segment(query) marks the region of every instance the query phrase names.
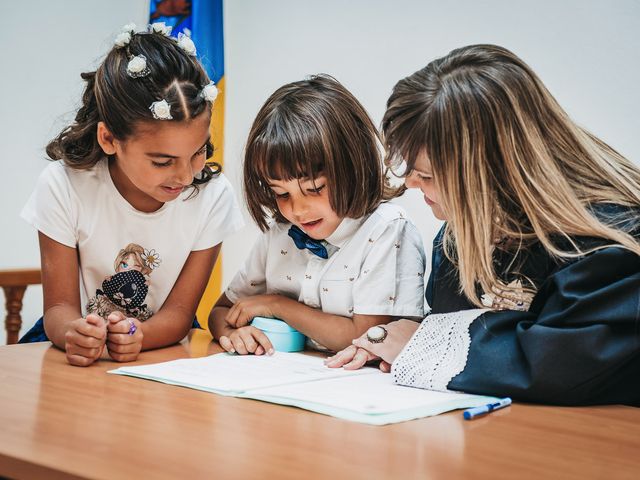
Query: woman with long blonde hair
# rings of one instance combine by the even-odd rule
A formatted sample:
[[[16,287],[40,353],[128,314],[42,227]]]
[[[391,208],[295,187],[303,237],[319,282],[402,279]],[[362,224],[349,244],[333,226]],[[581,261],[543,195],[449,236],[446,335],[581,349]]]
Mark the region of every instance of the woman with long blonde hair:
[[[605,143],[573,122],[530,68],[512,52],[494,45],[475,45],[457,49],[397,83],[388,102],[382,126],[390,165],[404,164],[407,188],[420,188],[437,218],[447,221],[434,242],[432,269],[425,297],[433,310],[421,324],[400,319],[354,341],[352,345],[327,361],[329,365],[356,369],[371,359],[382,358],[381,369],[393,372],[397,383],[425,388],[454,390],[513,397],[520,400],[558,404],[626,403],[640,406],[640,190],[640,170]]]

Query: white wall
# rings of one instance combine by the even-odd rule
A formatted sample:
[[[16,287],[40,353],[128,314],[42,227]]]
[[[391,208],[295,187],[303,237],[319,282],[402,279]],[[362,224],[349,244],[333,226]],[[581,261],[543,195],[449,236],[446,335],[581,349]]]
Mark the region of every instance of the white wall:
[[[484,1],[354,0],[329,0],[321,2],[293,0],[265,2],[258,0],[227,0],[225,5],[226,68],[227,96],[225,170],[238,186],[243,145],[253,118],[266,98],[282,84],[300,79],[309,74],[324,72],[332,74],[359,98],[379,126],[387,99],[395,82],[456,47],[476,43],[495,43],[509,48],[528,62],[577,122],[585,126],[633,160],[640,164],[640,120],[639,59],[640,45],[640,2],[633,0],[619,0],[615,2],[577,0],[522,2],[503,0]],[[410,192],[401,201],[421,229],[427,250],[438,227],[417,192]],[[254,237],[243,231],[228,242],[224,258],[225,280],[237,270]]]
[[[265,99],[281,85],[313,73],[326,72],[341,80],[363,103],[378,125],[382,117],[385,102],[395,82],[453,48],[472,43],[496,43],[511,49],[530,64],[576,121],[588,128],[634,161],[640,163],[639,119],[640,103],[638,53],[640,49],[640,3],[635,0],[600,1],[586,0],[540,0],[536,2],[488,1],[326,0],[322,2],[299,0],[226,0],[225,7],[226,65],[227,94],[225,171],[237,186],[242,148],[252,120]],[[0,144],[3,148],[0,159],[5,188],[0,189],[1,228],[0,268],[38,266],[36,233],[17,216],[33,186],[37,174],[45,166],[43,146],[57,133],[78,102],[81,87],[78,72],[91,68],[109,47],[113,34],[128,20],[141,24],[146,20],[147,0],[81,0],[54,2],[44,0],[15,3],[3,10],[3,27],[0,31]],[[255,238],[256,228],[251,225],[228,241],[224,253],[225,282],[230,280]],[[436,226],[418,195],[401,199],[422,231],[428,247]],[[25,325],[41,315],[41,292],[30,288],[25,303]]]
[[[148,0],[68,0],[57,2],[46,0],[31,0],[4,5],[0,33],[0,173],[3,187],[0,191],[0,246],[0,269],[40,266],[36,231],[19,217],[19,213],[31,192],[41,170],[47,165],[44,149],[48,141],[73,119],[75,109],[79,106],[84,83],[80,77],[80,72],[94,70],[101,58],[111,47],[113,38],[123,25],[132,21],[140,25],[146,23],[148,16]],[[40,286],[28,288],[25,295],[23,313],[23,334],[42,314],[42,291]],[[0,345],[5,344],[4,313],[0,313]],[[4,312],[4,294],[0,293],[0,311]]]

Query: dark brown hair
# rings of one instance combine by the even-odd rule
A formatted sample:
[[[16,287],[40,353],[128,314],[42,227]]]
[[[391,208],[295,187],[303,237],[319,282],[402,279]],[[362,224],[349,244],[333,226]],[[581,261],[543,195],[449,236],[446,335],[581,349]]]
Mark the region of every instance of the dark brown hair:
[[[288,222],[278,210],[274,193],[268,185],[270,179],[289,180],[325,176],[329,187],[330,205],[339,217],[360,218],[372,212],[382,202],[385,185],[380,141],[377,130],[364,108],[350,92],[336,80],[328,75],[321,74],[285,85],[274,92],[259,111],[249,134],[244,156],[244,190],[250,213],[261,230],[267,230],[269,217],[273,217],[279,222]]]
[[[46,152],[52,160],[62,159],[67,166],[78,169],[89,169],[106,156],[97,141],[97,122],[103,122],[116,139],[123,141],[133,135],[140,124],[158,121],[188,121],[211,107],[201,94],[202,88],[209,83],[209,78],[197,59],[183,51],[174,39],[159,33],[142,32],[132,33],[130,43],[124,47],[114,46],[96,71],[80,74],[87,83],[82,97],[82,105],[77,112],[74,123],[68,126],[47,145]],[[144,55],[150,72],[148,76],[133,79],[127,72],[127,66],[130,59],[138,55]],[[163,99],[170,103],[172,120],[154,120],[149,107],[154,102]],[[208,162],[199,177],[194,179],[192,187],[205,183],[215,176],[221,169],[217,163]],[[213,154],[212,144],[207,145],[207,159]]]

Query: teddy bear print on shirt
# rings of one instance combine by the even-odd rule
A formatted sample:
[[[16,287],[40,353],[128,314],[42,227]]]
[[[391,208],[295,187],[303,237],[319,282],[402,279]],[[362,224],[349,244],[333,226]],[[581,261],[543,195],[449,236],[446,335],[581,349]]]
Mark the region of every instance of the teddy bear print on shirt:
[[[87,313],[95,313],[105,318],[114,311],[119,311],[130,317],[135,317],[140,321],[144,321],[151,317],[153,313],[144,302],[149,288],[148,276],[161,262],[159,255],[153,250],[146,250],[139,245],[133,243],[128,245],[118,253],[114,263],[115,275],[107,276],[102,283],[102,289],[96,289],[96,296],[91,298],[87,304]]]

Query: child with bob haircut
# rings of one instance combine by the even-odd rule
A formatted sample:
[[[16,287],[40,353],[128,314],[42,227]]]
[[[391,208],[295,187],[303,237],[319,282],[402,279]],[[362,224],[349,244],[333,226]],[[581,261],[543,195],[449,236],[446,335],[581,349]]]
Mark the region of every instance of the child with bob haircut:
[[[86,87],[74,123],[64,129],[46,148],[52,161],[44,171],[21,215],[39,231],[44,295],[44,315],[21,342],[50,340],[65,351],[69,363],[87,367],[106,351],[114,361],[135,361],[140,351],[170,345],[182,339],[193,325],[195,311],[217,257],[223,239],[241,227],[242,221],[230,184],[220,172],[220,166],[208,160],[212,153],[209,129],[212,106],[218,91],[195,56],[195,47],[190,38],[181,34],[177,39],[170,37],[170,28],[158,22],[145,31],[137,31],[135,25],[127,25],[117,37],[114,46],[96,71],[82,74]]]
[[[594,135],[577,125],[564,111],[532,69],[511,51],[496,45],[473,45],[456,49],[395,84],[382,124],[390,163],[406,163],[406,187],[420,189],[435,216],[447,222],[434,241],[433,260],[426,295],[432,311],[421,324],[401,320],[385,325],[387,339],[373,344],[365,335],[325,363],[333,367],[357,368],[370,360],[382,358],[381,368],[392,373],[397,384],[437,390],[451,390],[510,397],[521,401],[568,405],[622,403],[640,407],[640,169]]]
[[[285,85],[272,94],[256,116],[247,141],[244,164],[244,190],[252,217],[263,232],[243,266],[212,310],[209,321],[210,329],[223,348],[229,352],[261,354],[274,352],[265,334],[249,324],[255,316],[279,318],[308,337],[310,346],[320,349],[340,350],[371,326],[387,322],[396,317],[419,318],[423,312],[423,281],[425,261],[421,237],[399,206],[384,202],[386,188],[378,133],[364,108],[339,82],[327,75],[318,75]]]

